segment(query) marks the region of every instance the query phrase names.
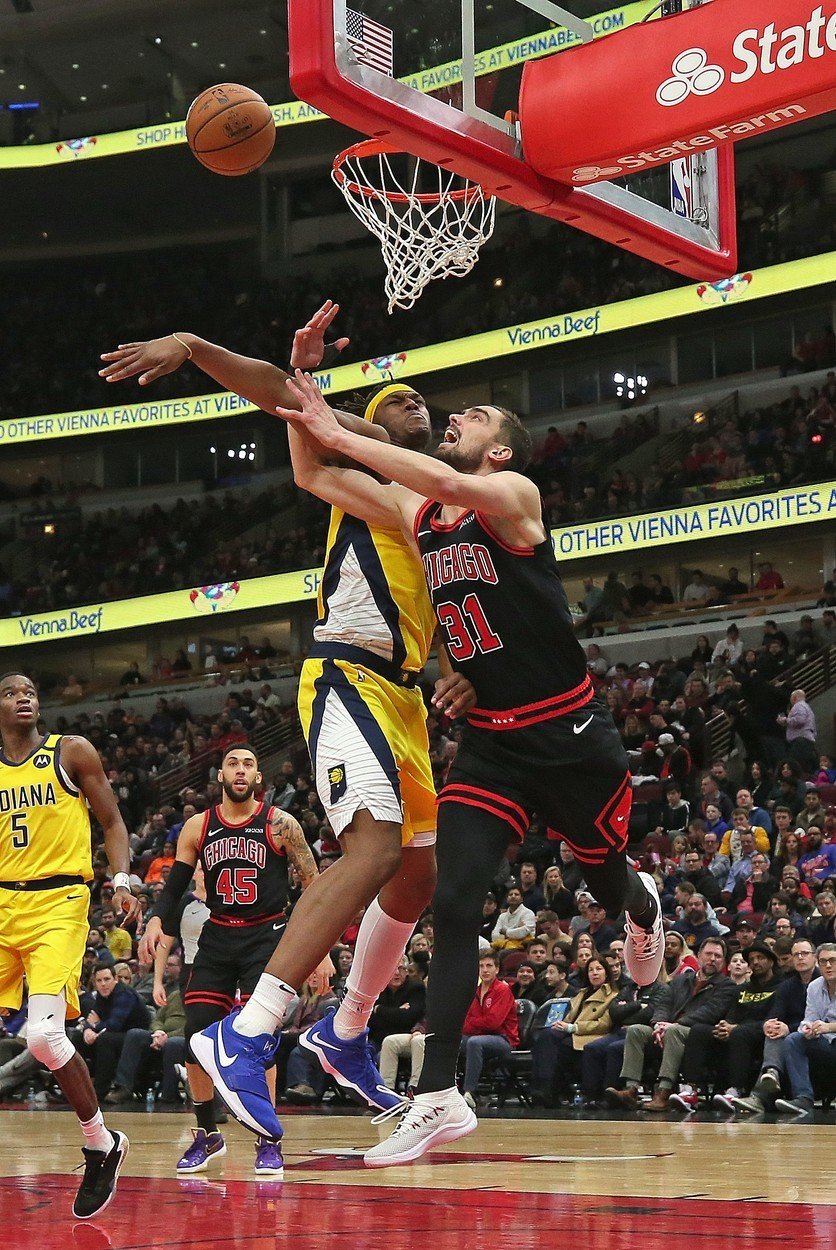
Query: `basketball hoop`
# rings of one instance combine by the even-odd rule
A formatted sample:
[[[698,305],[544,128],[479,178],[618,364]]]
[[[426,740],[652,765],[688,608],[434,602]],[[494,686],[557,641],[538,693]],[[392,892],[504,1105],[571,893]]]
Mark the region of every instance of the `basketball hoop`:
[[[379,240],[387,271],[385,286],[390,314],[396,307],[411,309],[429,282],[441,278],[465,276],[472,270],[479,256],[479,249],[493,233],[495,221],[495,199],[485,194],[480,186],[438,166],[410,157],[412,167],[407,178],[398,177],[390,158],[404,157],[403,153],[379,140],[371,139],[357,143],[335,156],[331,176],[354,214]]]

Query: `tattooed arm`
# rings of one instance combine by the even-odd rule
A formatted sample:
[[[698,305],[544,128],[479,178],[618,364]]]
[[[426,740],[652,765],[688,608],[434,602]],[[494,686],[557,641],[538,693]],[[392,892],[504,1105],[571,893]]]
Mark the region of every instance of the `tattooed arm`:
[[[313,882],[318,874],[316,862],[306,840],[301,826],[294,817],[279,809],[275,809],[270,822],[271,841],[276,849],[284,848],[290,862],[294,865],[300,876],[303,891]]]

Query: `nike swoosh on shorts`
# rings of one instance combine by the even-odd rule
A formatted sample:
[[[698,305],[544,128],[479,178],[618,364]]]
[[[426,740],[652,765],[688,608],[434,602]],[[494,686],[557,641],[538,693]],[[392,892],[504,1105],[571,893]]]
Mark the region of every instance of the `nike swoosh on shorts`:
[[[584,731],[585,728],[590,724],[594,717],[592,713],[584,723],[579,726],[574,724],[573,731],[575,735],[577,735]]]

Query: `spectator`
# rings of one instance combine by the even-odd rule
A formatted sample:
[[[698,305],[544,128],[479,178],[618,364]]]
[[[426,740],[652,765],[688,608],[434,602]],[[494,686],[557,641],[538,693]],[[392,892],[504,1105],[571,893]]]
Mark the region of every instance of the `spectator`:
[[[801,856],[798,862],[799,872],[807,885],[813,889],[822,884],[830,877],[836,876],[836,844],[831,843],[825,844],[821,829],[811,828],[808,834],[805,854]]]
[[[673,604],[674,600],[672,592],[669,586],[664,583],[659,575],[654,573],[649,575],[650,605],[652,607]]]
[[[596,1038],[611,1033],[613,1027],[609,1010],[617,995],[611,972],[603,960],[594,956],[587,966],[587,986],[574,996],[565,1018],[556,1020],[535,1038],[532,1048],[532,1101],[539,1105],[555,1106],[562,1091],[581,1075],[583,1049]],[[585,1087],[584,1092],[593,1098],[601,1091]]]
[[[738,661],[743,651],[743,646],[737,625],[732,623],[727,629],[725,637],[716,644],[711,655],[711,664],[719,668],[729,668]]]
[[[589,902],[587,914],[589,922],[586,932],[591,937],[596,950],[599,954],[609,949],[610,943],[617,938],[616,929],[607,922],[607,916],[605,908],[592,898]]]
[[[161,854],[153,859],[149,865],[144,880],[146,884],[152,884],[165,879],[173,866],[176,858],[176,843],[167,838],[163,845]]]
[[[122,675],[119,680],[120,687],[136,686],[140,684],[144,684],[145,680],[139,670],[139,666],[137,661],[131,661],[128,668]]]
[[[701,570],[695,569],[692,573],[689,581],[686,585],[681,600],[686,604],[705,604],[710,598],[712,590],[705,581]],[[699,658],[706,659],[704,655]],[[709,640],[705,639],[706,645]],[[707,658],[710,659],[710,652]]]
[[[822,890],[815,897],[816,911],[808,927],[811,941],[817,947],[824,943],[836,941],[836,895],[830,890]]]
[[[791,651],[796,660],[808,657],[820,649],[821,645],[821,640],[815,629],[810,615],[805,614],[800,619],[799,628],[791,639]]]
[[[768,835],[762,827],[751,825],[749,814],[744,807],[735,807],[731,814],[732,827],[724,836],[720,846],[720,853],[729,856],[732,861],[732,873],[740,859],[748,856],[755,848],[764,853],[768,853],[770,848]]]
[[[798,827],[806,835],[812,824],[822,829],[826,816],[826,811],[822,804],[820,791],[816,788],[807,790],[804,800],[804,807],[795,820]]]
[[[140,1079],[148,1073],[155,1058],[159,1057],[165,1067],[165,1049],[170,1038],[184,1039],[185,1011],[178,985],[181,972],[180,954],[168,953],[163,976],[163,985],[166,991],[165,1002],[157,1010],[147,1028],[131,1028],[127,1031],[115,1073],[115,1081],[104,1100],[111,1105],[130,1101],[137,1089]],[[167,1103],[175,1101],[177,1088],[171,1071],[161,1093]],[[185,1043],[177,1048],[177,1055],[181,1062],[185,1051]],[[169,1067],[173,1069],[173,1060]]]
[[[685,852],[682,880],[690,882],[695,888],[697,894],[702,896],[710,906],[715,907],[721,904],[721,888],[719,882],[709,869],[705,868],[699,849],[691,848]]]
[[[733,808],[733,804],[728,796],[722,793],[714,777],[709,773],[704,773],[700,779],[700,798],[699,809],[702,816],[706,819],[706,808],[708,803],[716,805],[724,821],[730,820]]]
[[[685,909],[685,917],[674,924],[674,931],[682,936],[688,948],[692,950],[699,950],[708,938],[719,936],[720,930],[718,923],[709,919],[707,912],[707,904],[704,896],[695,893],[690,896]]]
[[[105,944],[115,960],[124,960],[130,958],[133,946],[131,935],[124,929],[116,926],[116,915],[111,907],[102,907],[100,922]]]
[[[766,808],[755,805],[751,791],[746,788],[740,788],[736,795],[736,804],[738,808],[742,808],[747,814],[751,827],[760,827],[770,836],[773,831],[772,819]]]
[[[512,949],[523,949],[535,937],[536,921],[535,913],[523,905],[521,890],[515,885],[508,889],[504,910],[500,913],[492,935],[492,944],[495,950]]]
[[[75,1045],[90,1068],[97,1096],[101,1102],[110,1090],[127,1033],[132,1028],[147,1028],[149,1017],[148,1009],[135,992],[118,982],[111,968],[99,967],[94,974],[95,991],[89,1000],[89,1005],[74,1032]]]
[[[730,567],[728,571],[728,577],[720,586],[720,602],[725,603],[736,596],[742,595],[748,593],[748,586],[739,579],[739,570],[735,567]]]
[[[84,692],[82,684],[74,674],[68,674],[65,685],[61,691],[61,697],[68,700],[77,700],[83,697]]]
[[[776,991],[770,1016],[763,1024],[764,1042],[760,1072],[750,1095],[733,1099],[737,1111],[762,1113],[770,1109],[781,1089],[781,1081],[784,1068],[784,1040],[798,1029],[806,1010],[807,987],[819,976],[815,948],[809,939],[803,938],[792,942],[792,969],[783,979]]]
[[[755,590],[766,592],[784,589],[784,581],[780,574],[775,570],[770,562],[765,561],[758,564],[759,574],[759,578],[755,585]]]
[[[642,571],[636,571],[631,576],[631,585],[627,592],[628,598],[634,615],[639,616],[643,615],[652,601],[652,591],[644,582]]]
[[[744,955],[752,974],[749,981],[739,986],[736,1001],[732,1002],[726,1015],[713,1025],[707,1023],[693,1025],[686,1040],[682,1063],[683,1082],[676,1100],[678,1104],[687,1104],[691,1110],[696,1107],[698,1089],[704,1082],[710,1069],[720,1068],[724,1079],[728,1081],[725,1091],[714,1095],[713,1104],[724,1110],[735,1111],[735,1101],[749,1091],[761,1063],[764,1041],[763,1025],[771,1011],[779,981],[776,975],[777,957],[766,943],[756,941]]]
[[[560,866],[552,864],[544,873],[542,886],[545,907],[554,912],[560,920],[565,920],[574,914],[574,902],[572,894],[565,884]]]
[[[806,1114],[813,1110],[814,1092],[810,1074],[810,1060],[815,1057],[831,1081],[836,1072],[836,1047],[832,1044],[836,1038],[836,943],[826,943],[817,950],[817,962],[821,976],[811,981],[807,988],[805,1013],[797,1031],[788,1035],[784,1042],[784,1066],[790,1089],[790,1099],[776,1098],[775,1109],[779,1113]]]
[[[665,794],[665,803],[662,809],[659,824],[656,829],[657,834],[672,834],[673,832],[687,829],[690,819],[690,804],[682,798],[681,788],[678,782],[669,782],[666,787]]]
[[[721,892],[725,887],[731,866],[731,862],[728,856],[720,854],[718,835],[714,832],[707,829],[702,837],[703,857],[703,866],[710,871],[720,886]]]
[[[277,1069],[285,1068],[286,1096],[291,1103],[306,1105],[320,1101],[326,1084],[325,1073],[313,1055],[298,1046],[298,1037],[301,1032],[319,1020],[337,1005],[336,995],[330,989],[320,995],[316,976],[312,974],[304,984],[298,1001],[292,1009],[282,1028],[280,1036],[280,1049],[277,1056]],[[405,958],[396,976],[403,982],[405,978]]]
[[[519,879],[523,905],[535,914],[545,906],[544,894],[537,881],[537,869],[534,863],[530,861],[524,861],[518,865]]]
[[[740,871],[736,877],[732,888],[732,876],[740,865],[747,862],[747,856],[734,865],[726,884],[725,894],[730,895],[729,906],[738,913],[765,912],[778,887],[778,881],[769,873],[769,858],[762,853],[754,849],[748,859],[749,871]]]
[[[664,965],[668,981],[679,975],[687,969],[697,971],[699,966],[696,956],[689,950],[682,935],[675,930],[668,930],[665,936],[665,956]]]
[[[464,1022],[462,1048],[465,1065],[463,1092],[470,1109],[476,1109],[475,1096],[485,1061],[506,1058],[519,1044],[519,1033],[515,1000],[510,987],[498,978],[499,966],[497,957],[490,952],[480,956],[479,965],[480,981]]]
[[[817,770],[818,754],[816,750],[817,727],[814,713],[806,699],[806,692],[800,688],[793,691],[790,697],[790,710],[786,717],[778,717],[779,724],[785,725],[789,759],[796,761],[804,773],[811,775]]]
[[[525,1000],[532,1002],[535,1006],[539,1006],[552,996],[549,987],[544,980],[539,979],[533,965],[529,962],[524,962],[517,968],[512,990],[514,997],[517,1001]]]
[[[651,1024],[630,1024],[627,1029],[621,1078],[625,1084],[624,1089],[607,1088],[607,1102],[616,1107],[631,1110],[640,1109],[638,1091],[641,1084],[646,1050],[652,1045],[661,1050],[662,1059],[653,1099],[643,1109],[662,1113],[668,1109],[673,1089],[678,1081],[681,1063],[689,1030],[695,1024],[714,1025],[726,1016],[736,999],[738,989],[722,971],[726,956],[725,944],[717,937],[708,937],[698,951],[699,971],[686,970],[670,982],[668,995],[653,1013]]]

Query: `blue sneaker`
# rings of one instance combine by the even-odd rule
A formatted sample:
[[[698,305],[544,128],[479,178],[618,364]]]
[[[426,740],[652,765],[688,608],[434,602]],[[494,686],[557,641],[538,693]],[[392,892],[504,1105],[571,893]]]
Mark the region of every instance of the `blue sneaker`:
[[[261,1138],[256,1142],[256,1156],[254,1168],[257,1175],[271,1177],[277,1179],[283,1178],[284,1170],[282,1151],[280,1143]]]
[[[207,1134],[203,1128],[192,1129],[193,1141],[178,1161],[176,1168],[178,1174],[188,1174],[206,1170],[211,1159],[218,1159],[226,1155],[226,1146],[222,1135],[217,1131]]]
[[[266,1070],[274,1056],[279,1040],[271,1034],[248,1037],[238,1033],[231,1027],[239,1011],[234,1011],[220,1021],[191,1037],[191,1048],[195,1058],[211,1079],[230,1111],[244,1127],[261,1136],[278,1142],[283,1133],[266,1080]]]
[[[301,1046],[317,1056],[323,1069],[332,1076],[342,1086],[358,1094],[371,1106],[381,1111],[387,1111],[403,1105],[403,1099],[385,1086],[374,1060],[372,1047],[369,1043],[367,1029],[354,1039],[345,1040],[338,1037],[333,1028],[334,1014],[329,1014],[300,1034],[298,1041]]]

